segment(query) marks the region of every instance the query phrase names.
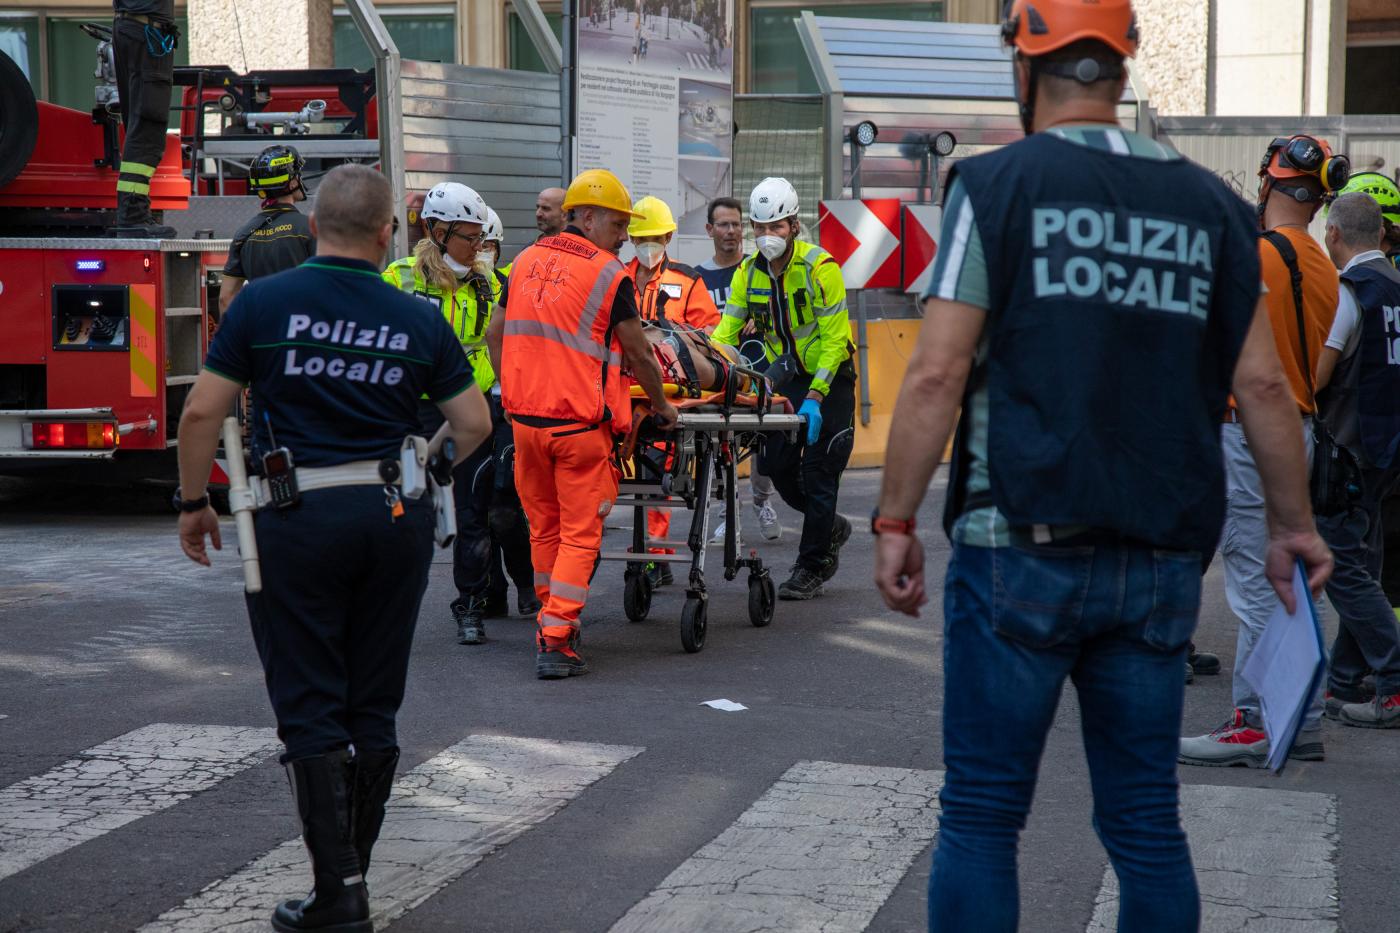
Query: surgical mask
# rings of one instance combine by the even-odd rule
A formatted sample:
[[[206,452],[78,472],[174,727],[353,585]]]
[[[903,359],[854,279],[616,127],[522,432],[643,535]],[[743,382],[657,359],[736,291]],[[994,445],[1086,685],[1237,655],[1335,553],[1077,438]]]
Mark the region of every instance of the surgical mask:
[[[756,245],[761,254],[770,261],[780,258],[786,251],[788,247],[788,242],[786,238],[777,236],[765,235],[756,238]]]
[[[476,254],[475,261],[476,266],[489,273],[494,269],[495,259],[495,254],[491,251],[480,251]]]
[[[457,261],[448,253],[444,251],[442,255],[444,261],[449,268],[455,274],[461,279],[472,273],[472,268]]]
[[[647,242],[635,244],[635,250],[641,264],[648,268],[655,268],[660,262],[665,252],[665,245],[661,243]]]

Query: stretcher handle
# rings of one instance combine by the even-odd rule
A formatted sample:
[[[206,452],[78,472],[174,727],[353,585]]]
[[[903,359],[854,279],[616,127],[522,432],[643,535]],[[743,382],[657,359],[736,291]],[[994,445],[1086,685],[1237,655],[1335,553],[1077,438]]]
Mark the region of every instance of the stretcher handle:
[[[243,450],[241,430],[236,418],[230,416],[224,420],[222,428],[222,439],[228,466],[227,472],[230,480],[230,502],[233,507],[239,550],[242,559],[245,581],[245,593],[258,594],[262,588],[259,557],[254,528],[253,511],[251,507],[252,497]]]

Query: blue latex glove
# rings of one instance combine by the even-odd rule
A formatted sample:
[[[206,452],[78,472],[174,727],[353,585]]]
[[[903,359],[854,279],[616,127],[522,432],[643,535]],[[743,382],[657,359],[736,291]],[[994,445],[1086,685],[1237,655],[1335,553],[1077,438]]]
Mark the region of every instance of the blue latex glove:
[[[800,405],[799,416],[806,418],[807,426],[807,433],[806,440],[808,445],[814,445],[820,435],[823,420],[821,412],[821,402],[808,398]]]

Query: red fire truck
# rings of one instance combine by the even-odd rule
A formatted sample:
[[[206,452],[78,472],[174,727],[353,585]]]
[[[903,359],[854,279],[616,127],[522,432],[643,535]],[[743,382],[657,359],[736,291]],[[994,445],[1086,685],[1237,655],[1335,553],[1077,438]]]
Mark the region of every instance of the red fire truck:
[[[166,153],[151,182],[152,207],[180,234],[175,240],[122,239],[111,235],[121,139],[107,27],[91,23],[85,28],[97,43],[99,80],[90,114],[37,101],[25,76],[9,58],[0,53],[0,473],[68,474],[99,481],[170,480],[176,475],[174,448],[179,415],[217,322],[220,274],[233,230],[258,209],[258,199],[246,197],[246,164],[275,137],[299,146],[312,177],[343,161],[378,162],[373,72],[338,69],[236,74],[226,68],[177,68],[176,85],[182,89],[177,132],[168,136]]]

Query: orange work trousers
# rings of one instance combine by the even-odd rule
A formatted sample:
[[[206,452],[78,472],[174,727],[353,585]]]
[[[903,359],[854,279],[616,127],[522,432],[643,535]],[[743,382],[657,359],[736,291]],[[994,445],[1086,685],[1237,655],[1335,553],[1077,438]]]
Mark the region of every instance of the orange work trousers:
[[[538,619],[541,643],[552,648],[566,647],[578,631],[580,613],[587,600],[589,585],[600,550],[604,520],[616,501],[620,476],[613,457],[614,441],[606,425],[535,427],[514,421],[516,489],[529,522],[535,591],[542,604]]]
[[[671,525],[671,516],[669,510],[661,509],[650,509],[646,511],[647,535],[651,539],[664,540],[669,537]],[[675,553],[674,549],[662,547],[648,547],[649,553],[668,554]],[[667,455],[661,465],[667,470],[671,469],[674,458]],[[661,445],[655,445],[656,450],[665,450]]]

